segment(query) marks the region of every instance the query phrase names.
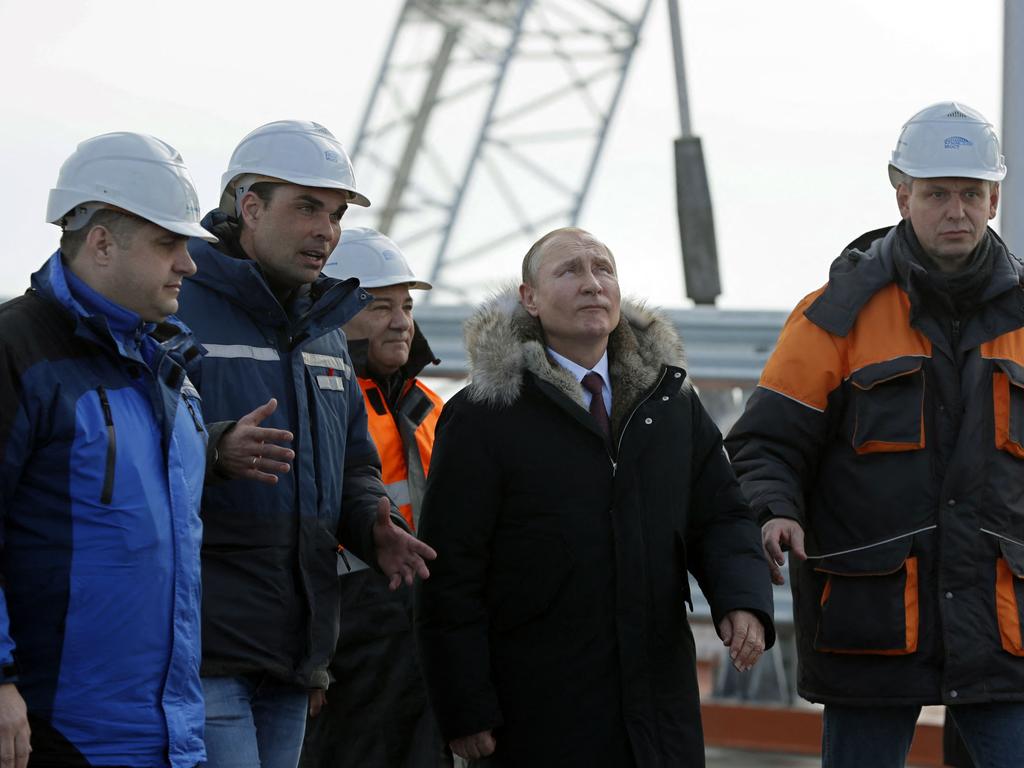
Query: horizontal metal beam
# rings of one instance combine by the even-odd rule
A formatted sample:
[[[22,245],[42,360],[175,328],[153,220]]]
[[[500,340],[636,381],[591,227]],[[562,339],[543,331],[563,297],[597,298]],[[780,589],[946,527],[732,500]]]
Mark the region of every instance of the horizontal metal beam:
[[[688,372],[698,384],[722,386],[750,386],[755,383],[775,343],[787,315],[785,311],[723,310],[706,306],[688,309],[663,309],[683,339],[686,350]],[[442,364],[429,370],[430,375],[455,378],[468,376],[468,363],[463,341],[463,324],[477,307],[468,305],[419,305],[414,316]]]

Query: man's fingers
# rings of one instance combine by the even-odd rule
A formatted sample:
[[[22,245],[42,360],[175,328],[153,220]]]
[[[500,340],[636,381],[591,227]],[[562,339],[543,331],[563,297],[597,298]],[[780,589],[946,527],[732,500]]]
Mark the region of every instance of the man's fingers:
[[[807,557],[804,545],[804,533],[802,528],[797,525],[790,530],[790,549],[794,555],[801,560],[806,560]]]
[[[254,456],[253,459],[251,469],[255,471],[255,475],[274,473],[275,475],[285,473],[290,471],[290,464],[272,459],[265,456]]]
[[[425,560],[434,560],[437,556],[437,552],[423,541],[413,538],[410,547],[414,554]]]
[[[747,671],[757,662],[764,650],[764,643],[760,633],[750,632],[740,649],[735,659],[734,664],[739,671]]]
[[[465,759],[474,760],[489,756],[495,751],[496,743],[491,731],[487,731],[453,740],[448,744],[455,754]]]
[[[491,755],[494,751],[496,746],[496,742],[491,732],[489,731],[482,734],[480,745],[481,757],[485,757]]]
[[[777,566],[785,565],[785,557],[782,551],[778,531],[766,531],[763,541],[763,545],[766,556],[770,563]]]
[[[747,639],[750,629],[748,624],[734,620],[733,623],[733,631],[731,639],[729,643],[730,652],[730,656],[734,661],[738,660],[740,654]]]
[[[293,442],[294,438],[293,433],[287,430],[273,428],[257,427],[249,427],[245,432],[245,437],[255,443],[277,444]]]

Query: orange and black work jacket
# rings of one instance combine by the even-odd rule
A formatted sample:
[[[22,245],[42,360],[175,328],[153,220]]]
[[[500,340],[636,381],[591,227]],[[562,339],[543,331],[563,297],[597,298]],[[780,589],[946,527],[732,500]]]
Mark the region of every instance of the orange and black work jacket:
[[[972,312],[958,320],[940,315],[922,299],[925,270],[912,256],[900,226],[863,235],[832,264],[828,285],[805,298],[789,317],[757,388],[726,442],[734,467],[759,520],[782,516],[798,520],[805,530],[808,561],[789,560],[796,623],[799,693],[811,701],[853,704],[948,704],[1024,700],[1024,415],[1024,266],[989,229],[993,271]]]
[[[417,378],[404,382],[396,411],[392,412],[380,387],[373,378],[358,378],[366,401],[370,434],[381,456],[383,481],[389,496],[397,506],[411,530],[415,532],[434,440],[435,427],[442,408],[442,400]]]

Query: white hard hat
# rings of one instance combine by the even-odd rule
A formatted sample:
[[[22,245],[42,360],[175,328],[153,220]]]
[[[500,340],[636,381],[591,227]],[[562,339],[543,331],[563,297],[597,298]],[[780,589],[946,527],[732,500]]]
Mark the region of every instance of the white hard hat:
[[[1006,176],[1006,167],[995,130],[981,113],[965,105],[955,102],[942,102],[927,107],[911,117],[903,127],[889,164],[889,178],[895,188],[901,181],[901,173],[912,178],[959,177],[999,182]]]
[[[368,288],[407,284],[408,288],[428,290],[432,288],[431,284],[416,277],[412,272],[402,252],[390,238],[371,228],[361,227],[351,227],[343,230],[338,244],[323,269],[323,273],[331,277],[342,279],[357,277],[362,287]]]
[[[315,122],[295,120],[283,120],[269,123],[254,130],[242,139],[232,154],[227,171],[222,176],[221,210],[232,215],[236,214],[234,182],[242,175],[265,177],[308,187],[338,189],[349,193],[349,202],[363,206],[370,206],[369,200],[357,190],[354,172],[350,159],[340,143],[327,128]]]
[[[71,229],[78,229],[104,204],[125,210],[172,232],[214,242],[218,239],[200,225],[200,206],[194,184],[179,153],[166,143],[149,135],[127,132],[105,134],[83,141],[61,167],[56,185],[49,193],[46,221]]]

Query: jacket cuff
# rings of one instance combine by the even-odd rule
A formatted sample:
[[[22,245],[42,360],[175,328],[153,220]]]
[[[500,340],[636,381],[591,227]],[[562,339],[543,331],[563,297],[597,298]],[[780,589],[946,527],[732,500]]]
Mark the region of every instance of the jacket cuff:
[[[215,483],[229,479],[220,469],[218,465],[219,456],[218,447],[221,440],[226,433],[236,426],[236,420],[213,422],[206,425],[209,438],[207,443],[205,483]]]
[[[13,684],[19,682],[18,670],[17,665],[13,662],[8,662],[6,663],[0,664],[0,685],[7,684]]]
[[[784,502],[773,502],[760,510],[757,517],[757,522],[759,526],[763,526],[768,521],[775,518],[785,518],[794,520],[804,528],[803,516],[800,511],[795,505]]]

